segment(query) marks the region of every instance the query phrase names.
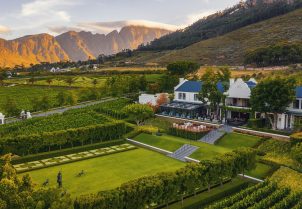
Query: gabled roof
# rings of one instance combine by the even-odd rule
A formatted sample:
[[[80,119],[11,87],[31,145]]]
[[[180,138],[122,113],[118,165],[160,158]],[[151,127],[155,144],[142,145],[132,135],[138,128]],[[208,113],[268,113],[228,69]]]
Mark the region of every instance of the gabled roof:
[[[248,82],[245,82],[251,90],[253,88],[256,87],[257,84],[255,82],[251,81],[246,81]]]
[[[302,98],[302,86],[298,86],[300,87],[296,87],[296,98]]]
[[[200,92],[202,88],[202,81],[187,81],[185,82],[174,91],[185,92]],[[224,92],[224,87],[222,83],[223,82],[218,82],[217,85],[218,90],[222,93]]]

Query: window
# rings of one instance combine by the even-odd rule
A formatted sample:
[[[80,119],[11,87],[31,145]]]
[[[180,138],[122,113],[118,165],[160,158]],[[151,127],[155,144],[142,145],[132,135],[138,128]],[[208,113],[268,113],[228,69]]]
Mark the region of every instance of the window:
[[[295,109],[299,109],[300,107],[300,100],[296,100],[293,105],[294,110]]]
[[[178,99],[181,100],[186,100],[186,94],[184,93],[179,93],[178,95]]]
[[[178,93],[178,99],[180,99],[181,101],[182,97],[182,93]]]
[[[198,94],[194,94],[194,101],[199,101],[198,96]]]

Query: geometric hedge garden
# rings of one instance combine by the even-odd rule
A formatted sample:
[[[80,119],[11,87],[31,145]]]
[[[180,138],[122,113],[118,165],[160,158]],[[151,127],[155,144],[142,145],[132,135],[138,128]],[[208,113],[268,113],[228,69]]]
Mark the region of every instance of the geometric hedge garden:
[[[123,145],[119,145],[108,147],[82,152],[56,157],[41,160],[19,164],[14,165],[14,167],[18,173],[26,172],[29,171],[58,165],[82,160],[101,156],[120,152],[129,150],[136,149],[136,147],[132,145],[128,144],[121,144]]]

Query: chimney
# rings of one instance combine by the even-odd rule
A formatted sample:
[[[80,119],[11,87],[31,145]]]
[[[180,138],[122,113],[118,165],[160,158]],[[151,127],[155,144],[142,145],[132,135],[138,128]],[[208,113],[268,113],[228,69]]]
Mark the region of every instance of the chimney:
[[[230,85],[234,84],[235,83],[235,79],[233,78],[231,78],[230,81]]]
[[[179,78],[179,84],[183,83],[185,79],[183,78]]]

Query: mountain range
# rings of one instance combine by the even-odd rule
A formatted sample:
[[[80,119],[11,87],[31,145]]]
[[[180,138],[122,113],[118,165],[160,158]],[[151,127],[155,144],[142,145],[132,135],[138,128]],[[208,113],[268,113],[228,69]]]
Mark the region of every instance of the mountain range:
[[[0,67],[13,67],[16,65],[22,65],[26,66],[43,62],[56,62],[68,60],[74,61],[85,60],[91,58],[93,59],[102,54],[108,55],[117,53],[125,49],[136,49],[139,45],[147,43],[171,32],[169,30],[158,28],[153,28],[142,26],[125,26],[119,31],[115,30],[106,35],[102,34],[94,34],[90,32],[81,31],[81,32],[70,31],[62,34],[55,37],[48,34],[39,34],[26,36],[12,40],[8,40],[0,39]]]

